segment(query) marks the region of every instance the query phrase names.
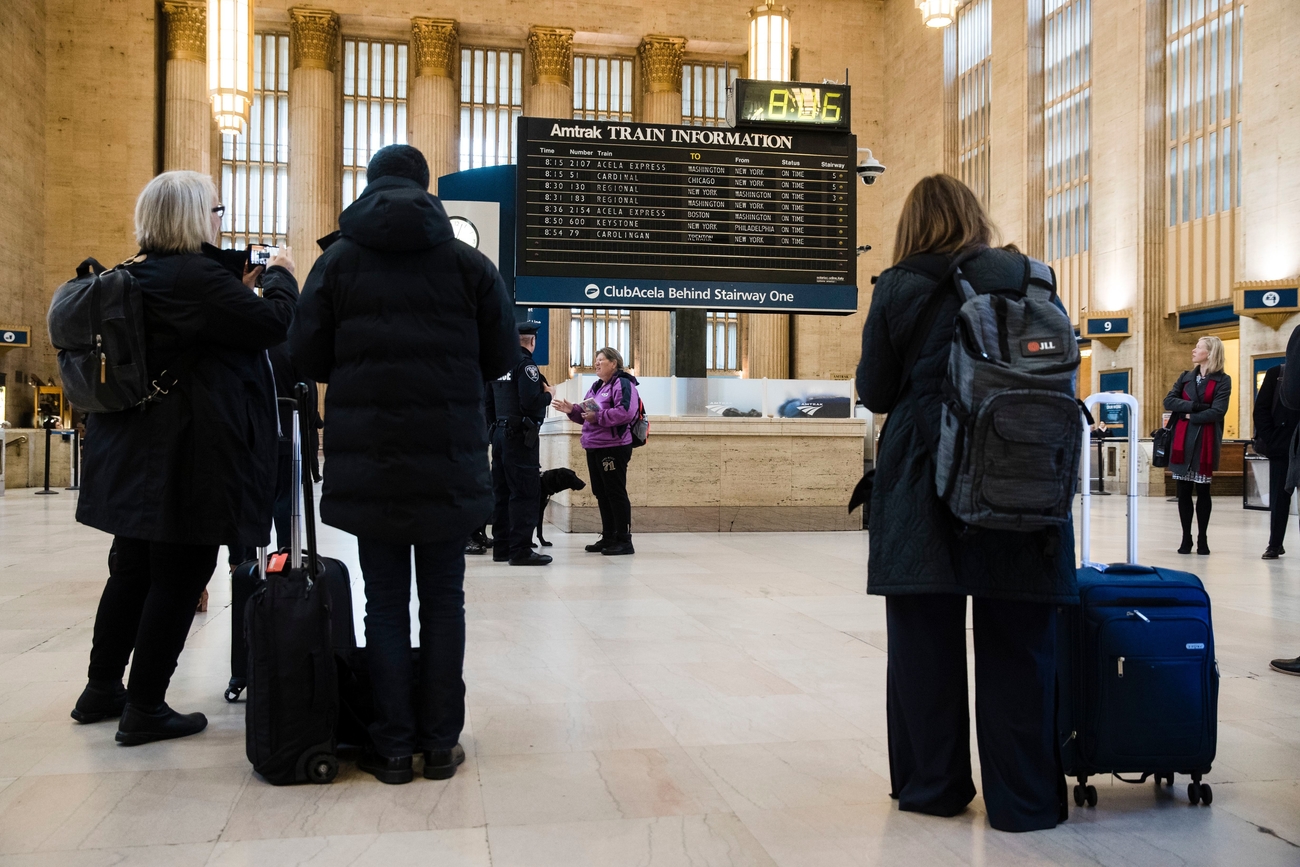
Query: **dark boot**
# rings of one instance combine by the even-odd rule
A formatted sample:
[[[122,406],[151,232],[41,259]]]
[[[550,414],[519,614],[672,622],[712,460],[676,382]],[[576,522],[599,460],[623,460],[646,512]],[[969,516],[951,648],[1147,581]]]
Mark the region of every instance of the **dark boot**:
[[[548,555],[539,554],[529,549],[527,552],[508,559],[511,566],[542,566],[549,565],[552,561],[552,557]]]
[[[424,765],[423,774],[426,779],[442,780],[449,779],[455,774],[457,766],[465,761],[465,753],[463,747],[458,744],[449,750],[433,750],[424,752]]]
[[[161,740],[179,738],[197,734],[207,727],[207,718],[203,713],[179,714],[162,701],[156,708],[147,710],[127,703],[123,711],[115,738],[117,742],[125,746],[133,746]]]
[[[1186,532],[1183,537],[1182,542],[1178,550],[1178,554],[1189,554],[1192,552],[1193,540],[1190,532]]]
[[[105,719],[120,717],[126,704],[126,690],[120,679],[114,681],[98,680],[90,680],[77,701],[70,715],[76,721],[83,724],[95,723]]]
[[[1207,536],[1203,533],[1198,536],[1196,553],[1199,555],[1209,555],[1211,552],[1208,546]]]
[[[585,546],[585,551],[591,553],[599,553],[609,546],[610,542],[603,534],[596,542]]]
[[[381,756],[368,748],[358,760],[357,765],[359,769],[373,775],[380,781],[387,784],[402,784],[411,782],[414,776],[412,762],[412,756],[389,758]]]
[[[602,555],[610,556],[627,555],[634,554],[635,550],[632,543],[630,534],[620,534],[615,540],[609,544],[601,551]]]

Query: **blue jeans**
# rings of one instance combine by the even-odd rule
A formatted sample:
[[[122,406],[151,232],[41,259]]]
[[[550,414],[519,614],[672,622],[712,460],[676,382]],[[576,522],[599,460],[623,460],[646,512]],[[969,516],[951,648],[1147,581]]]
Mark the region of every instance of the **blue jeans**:
[[[412,755],[417,751],[449,749],[457,744],[465,720],[465,687],[462,675],[465,644],[464,583],[464,539],[415,545],[357,539],[366,597],[365,633],[375,712],[369,733],[380,756],[394,758]],[[410,637],[410,600],[412,547],[414,553],[420,624],[418,671],[413,671]]]

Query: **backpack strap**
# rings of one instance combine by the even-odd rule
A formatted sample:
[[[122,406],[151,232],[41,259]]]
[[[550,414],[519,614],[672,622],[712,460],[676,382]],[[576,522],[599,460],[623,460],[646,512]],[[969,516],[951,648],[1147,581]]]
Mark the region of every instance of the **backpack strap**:
[[[976,247],[959,252],[950,259],[945,269],[940,273],[920,315],[909,346],[903,362],[900,386],[900,396],[910,383],[911,374],[921,351],[937,317],[946,289],[953,284],[953,277],[960,274],[960,264],[980,253],[985,249]],[[927,271],[911,268],[903,269],[925,276],[933,276]],[[917,256],[904,261],[910,263],[923,257]],[[932,266],[932,262],[927,261],[922,264],[928,267]],[[963,292],[959,297],[965,297]]]

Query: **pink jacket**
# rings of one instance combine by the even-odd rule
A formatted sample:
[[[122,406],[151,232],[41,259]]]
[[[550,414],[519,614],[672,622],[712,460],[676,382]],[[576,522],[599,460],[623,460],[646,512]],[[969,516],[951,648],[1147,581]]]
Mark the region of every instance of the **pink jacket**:
[[[580,442],[584,449],[609,448],[630,445],[632,441],[631,424],[637,417],[640,401],[636,388],[637,380],[629,372],[621,371],[607,383],[598,380],[587,393],[586,399],[596,400],[597,408],[595,421],[584,421],[582,406],[577,403],[569,414],[570,419],[583,425]]]

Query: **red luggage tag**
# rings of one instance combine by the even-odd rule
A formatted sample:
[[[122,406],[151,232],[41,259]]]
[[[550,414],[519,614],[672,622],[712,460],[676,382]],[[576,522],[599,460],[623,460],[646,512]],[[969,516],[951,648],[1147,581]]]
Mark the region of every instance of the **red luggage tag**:
[[[282,572],[288,559],[288,553],[277,553],[272,555],[268,558],[267,573]]]

